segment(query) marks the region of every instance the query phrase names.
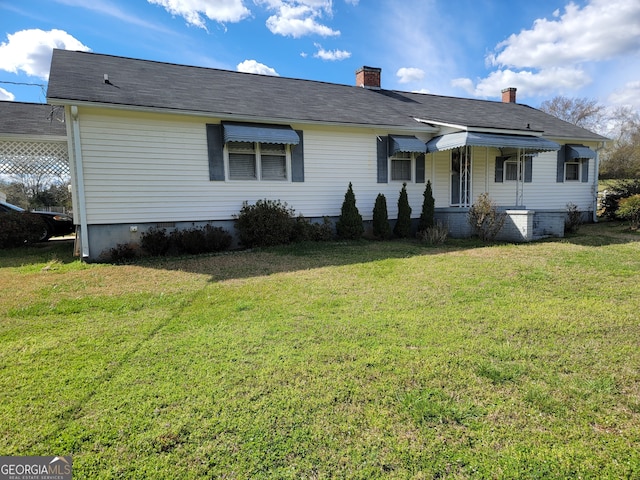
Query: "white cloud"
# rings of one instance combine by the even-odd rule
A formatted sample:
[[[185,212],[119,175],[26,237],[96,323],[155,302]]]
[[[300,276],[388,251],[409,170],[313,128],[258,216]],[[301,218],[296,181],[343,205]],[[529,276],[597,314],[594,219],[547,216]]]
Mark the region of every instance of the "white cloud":
[[[609,97],[609,102],[616,105],[625,106],[630,106],[636,109],[640,109],[640,81],[634,81],[628,83],[622,88],[615,91]]]
[[[15,95],[14,95],[10,92],[0,87],[0,100],[8,101],[12,101],[15,99]]]
[[[496,52],[488,57],[488,61],[495,66],[505,66],[519,68],[538,68],[559,67],[582,62],[607,60],[624,54],[637,52],[640,47],[640,2],[627,0],[593,0],[582,8],[570,2],[565,9],[565,13],[559,16],[555,15],[557,20],[537,19],[532,28],[513,35],[496,46]]]
[[[517,71],[506,69],[494,71],[487,77],[478,81],[475,85],[471,79],[465,78],[454,79],[451,85],[463,89],[473,96],[484,98],[499,97],[503,88],[510,87],[517,87],[519,96],[532,96],[547,95],[552,92],[563,93],[578,89],[589,84],[591,80],[582,69],[570,68],[551,68],[542,70],[538,72],[526,71]]]
[[[332,0],[262,0],[260,3],[267,5],[269,9],[277,11],[277,13],[269,17],[266,22],[266,26],[272,33],[297,38],[308,35],[319,35],[325,37],[336,36],[340,35],[340,31],[334,30],[318,21],[325,15],[332,16]]]
[[[161,6],[166,10],[173,15],[183,17],[189,24],[206,30],[206,22],[202,15],[209,19],[220,23],[229,22],[233,23],[238,22],[250,15],[251,12],[247,9],[242,0],[148,0],[149,3]]]
[[[237,65],[237,71],[247,73],[252,73],[266,75],[275,76],[279,76],[276,70],[263,64],[256,61],[257,60],[250,59],[242,62]]]
[[[39,29],[29,29],[7,35],[8,41],[0,44],[0,69],[13,73],[23,72],[30,76],[35,76],[47,80],[49,75],[52,52],[54,48],[70,50],[89,51],[90,49],[65,31],[57,30],[44,31]]]
[[[338,49],[332,51],[324,50],[320,44],[314,44],[318,50],[313,56],[320,59],[330,61],[336,61],[343,60],[347,59],[351,57],[351,52],[343,50],[336,50]]]
[[[494,52],[486,57],[487,66],[497,68],[485,78],[474,81],[467,78],[453,80],[453,85],[479,97],[499,97],[501,89],[507,87],[517,87],[519,96],[536,96],[554,94],[571,94],[593,82],[589,72],[595,76],[602,62],[615,60],[620,62],[625,56],[636,55],[640,50],[640,2],[629,0],[588,0],[585,6],[581,7],[572,2],[567,5],[562,13],[558,10],[554,11],[551,20],[544,18],[535,20],[531,28],[512,35],[504,41],[496,45]]]
[[[425,73],[422,69],[410,67],[402,67],[396,72],[396,76],[399,77],[399,83],[403,84],[408,83],[418,82],[424,79]]]

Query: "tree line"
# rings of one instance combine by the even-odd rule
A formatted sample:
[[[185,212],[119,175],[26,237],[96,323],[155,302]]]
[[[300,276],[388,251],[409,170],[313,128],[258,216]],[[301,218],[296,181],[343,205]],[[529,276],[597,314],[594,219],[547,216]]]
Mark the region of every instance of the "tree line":
[[[593,99],[557,96],[541,103],[539,109],[556,117],[604,136],[610,139],[600,154],[599,179],[640,179],[640,116],[639,112],[629,107],[619,107],[614,109],[605,106]]]

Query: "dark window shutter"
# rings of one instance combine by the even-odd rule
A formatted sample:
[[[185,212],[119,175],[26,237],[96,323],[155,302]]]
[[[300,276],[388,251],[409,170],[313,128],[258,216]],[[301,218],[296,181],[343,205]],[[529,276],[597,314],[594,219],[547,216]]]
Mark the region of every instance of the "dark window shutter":
[[[557,153],[557,182],[560,183],[564,182],[564,178],[565,172],[564,173],[565,155],[565,148],[563,145]]]
[[[377,183],[388,183],[388,136],[382,136],[377,138]]]
[[[210,179],[212,181],[225,181],[224,161],[223,148],[224,146],[222,134],[222,126],[219,124],[207,124],[206,127],[207,135],[208,155]]]
[[[292,145],[291,159],[292,173],[292,182],[304,182],[304,156],[303,135],[303,131],[299,130],[295,130],[299,137],[299,141],[298,145]]]
[[[495,164],[495,182],[497,183],[501,183],[503,182],[504,174],[504,163],[507,157],[496,157]]]
[[[525,156],[524,173],[524,182],[529,183],[533,182],[532,181],[532,170],[533,164],[532,157],[530,156]]]
[[[416,157],[416,177],[415,179],[416,183],[425,183],[425,154],[421,154]]]
[[[582,162],[582,176],[581,181],[586,184],[589,180],[589,160],[587,159],[583,159]]]

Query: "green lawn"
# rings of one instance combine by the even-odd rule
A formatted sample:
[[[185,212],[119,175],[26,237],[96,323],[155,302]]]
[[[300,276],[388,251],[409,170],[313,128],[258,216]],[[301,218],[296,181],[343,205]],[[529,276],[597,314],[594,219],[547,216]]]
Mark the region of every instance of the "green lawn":
[[[438,249],[406,241],[316,244],[221,255],[141,261],[133,265],[85,265],[71,258],[71,245],[59,242],[0,253],[0,455],[73,455],[74,478],[293,478],[640,478],[640,235],[626,232],[618,223],[583,226],[578,236],[530,244],[485,246],[472,241],[451,241]]]

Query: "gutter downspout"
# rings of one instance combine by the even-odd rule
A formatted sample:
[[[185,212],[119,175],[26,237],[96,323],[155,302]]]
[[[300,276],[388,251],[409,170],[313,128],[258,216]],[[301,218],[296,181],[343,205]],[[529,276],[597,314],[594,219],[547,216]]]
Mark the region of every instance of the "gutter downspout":
[[[598,197],[599,175],[599,158],[600,154],[599,153],[605,146],[605,142],[602,142],[599,147],[595,151],[596,153],[594,169],[594,199],[593,218],[593,222],[596,223],[598,222],[597,214],[598,202]]]
[[[89,249],[88,228],[86,214],[86,209],[82,153],[80,141],[80,133],[78,117],[78,107],[74,105],[70,107],[72,122],[72,129],[74,152],[74,160],[75,164],[79,214],[80,224],[81,255],[83,260],[87,259],[90,254]]]

